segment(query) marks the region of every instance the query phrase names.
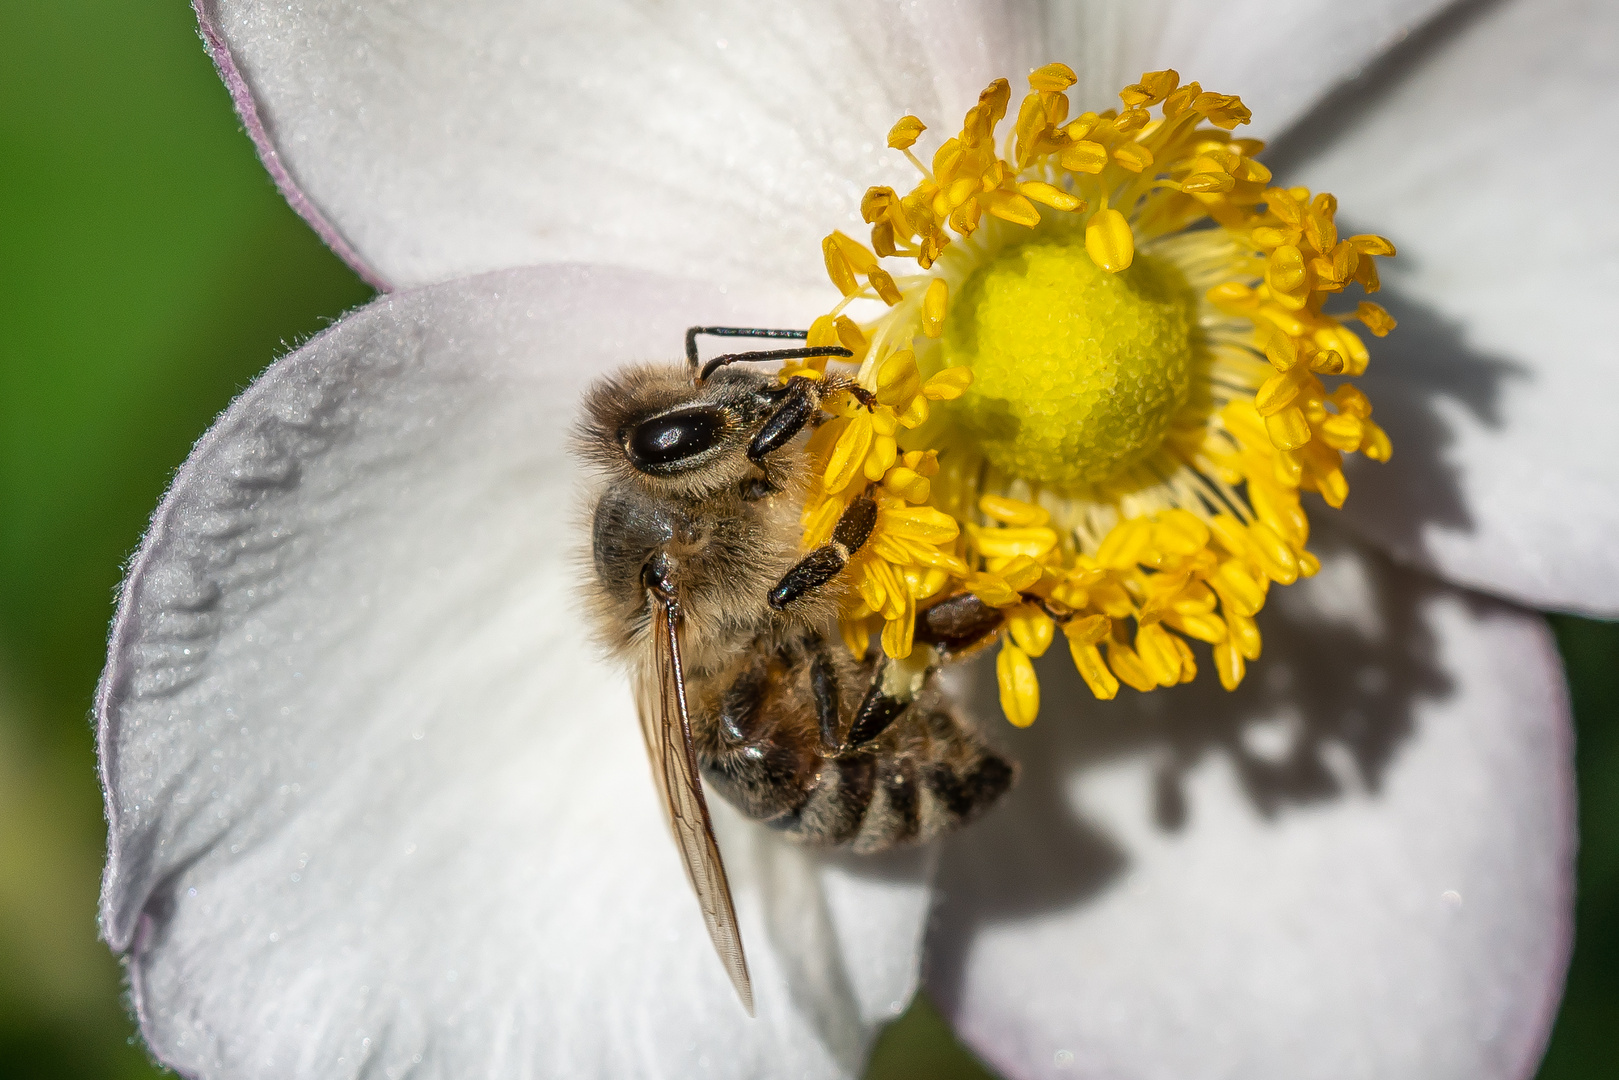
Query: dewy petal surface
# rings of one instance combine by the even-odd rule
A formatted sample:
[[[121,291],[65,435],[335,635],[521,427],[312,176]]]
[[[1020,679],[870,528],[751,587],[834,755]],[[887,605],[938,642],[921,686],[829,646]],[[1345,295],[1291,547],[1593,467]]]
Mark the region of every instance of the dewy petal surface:
[[[407,0],[361,5],[196,0],[206,36],[263,157],[292,201],[335,247],[376,281],[402,286],[503,267],[559,260],[603,262],[734,282],[760,275],[778,283],[820,284],[818,241],[833,227],[862,231],[856,208],[867,185],[914,183],[907,165],[883,148],[883,136],[898,117],[913,112],[940,132],[951,130],[991,78],[1013,78],[1056,58],[1072,62],[1085,80],[1074,97],[1085,108],[1117,106],[1116,91],[1150,68],[1168,66],[1253,102],[1266,132],[1274,131],[1442,5],[1439,0],[1374,0],[1351,7],[1318,0],[1278,8],[1261,0],[1211,6],[1187,0],[1079,3],[838,0],[818,5],[622,0],[581,5],[548,0]]]
[[[1203,683],[1094,704],[1079,684],[1049,695],[1037,724],[1004,740],[1027,769],[1008,806],[944,850],[926,980],[964,1039],[1011,1080],[1039,1077],[1150,1080],[1509,1080],[1533,1075],[1557,1005],[1570,938],[1574,836],[1570,717],[1557,654],[1542,618],[1389,566],[1381,558],[1329,543],[1319,577],[1275,593],[1261,618],[1267,650],[1237,694]],[[989,686],[979,712],[993,714],[993,683]]]
[[[587,641],[579,595],[588,567],[579,474],[566,447],[582,386],[625,359],[675,355],[688,320],[782,319],[781,307],[624,272],[551,269],[493,275],[395,296],[355,313],[274,367],[223,416],[182,469],[136,559],[117,618],[98,710],[112,836],[102,924],[114,948],[126,951],[144,1035],[163,1059],[190,1077],[417,1077],[857,1075],[874,1028],[909,1001],[927,898],[925,857],[850,862],[790,848],[717,808],[755,978],[760,1019],[747,1019],[713,953],[655,800],[626,679]]]
[[[1383,299],[1401,326],[1375,348],[1373,364],[1362,382],[1396,448],[1390,464],[1357,469],[1345,511],[1352,524],[1402,558],[1466,584],[1529,604],[1611,616],[1619,610],[1619,435],[1619,349],[1611,324],[1619,285],[1619,224],[1610,193],[1619,153],[1610,125],[1592,122],[1619,89],[1619,6],[1594,0],[1511,0],[1477,5],[1444,20],[1320,118],[1331,141],[1287,148],[1283,182],[1326,186],[1340,197],[1345,230],[1382,232],[1399,246],[1399,258],[1388,261]]]

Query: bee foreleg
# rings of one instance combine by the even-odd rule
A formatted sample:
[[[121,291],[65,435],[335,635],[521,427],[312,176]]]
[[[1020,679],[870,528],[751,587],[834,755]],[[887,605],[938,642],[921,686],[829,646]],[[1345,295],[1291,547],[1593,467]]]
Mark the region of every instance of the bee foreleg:
[[[812,551],[787,571],[769,594],[768,601],[772,608],[779,610],[829,581],[846,565],[849,559],[866,542],[875,524],[877,511],[875,502],[867,496],[853,501],[838,520],[831,540]]]
[[[751,441],[747,450],[749,460],[759,462],[768,455],[786,445],[804,428],[817,409],[821,397],[816,381],[796,375],[788,381],[781,398],[780,403]]]

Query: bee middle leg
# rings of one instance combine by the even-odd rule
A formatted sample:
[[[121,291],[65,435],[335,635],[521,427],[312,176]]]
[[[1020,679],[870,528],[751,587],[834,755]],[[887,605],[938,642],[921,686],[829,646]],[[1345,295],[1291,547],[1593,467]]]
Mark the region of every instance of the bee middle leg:
[[[830,541],[818,547],[789,569],[768,595],[768,602],[774,610],[783,610],[789,604],[826,584],[841,571],[853,555],[868,539],[876,523],[877,507],[872,499],[862,496],[851,503],[839,518]]]

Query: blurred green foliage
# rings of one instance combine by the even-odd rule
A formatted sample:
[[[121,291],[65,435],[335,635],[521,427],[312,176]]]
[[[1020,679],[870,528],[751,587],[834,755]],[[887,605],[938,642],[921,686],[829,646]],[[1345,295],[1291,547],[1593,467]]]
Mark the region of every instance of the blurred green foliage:
[[[283,203],[260,167],[201,46],[188,5],[98,0],[72,5],[0,0],[0,949],[0,1074],[25,1077],[136,1077],[157,1075],[131,1034],[116,961],[96,939],[96,897],[104,833],[88,713],[120,570],[173,471],[210,420],[272,358],[370,294]]]
[[[1554,615],[1552,621],[1566,665],[1577,729],[1577,770],[1580,800],[1580,846],[1575,948],[1563,1004],[1539,1080],[1612,1080],[1619,1075],[1619,625]]]
[[[22,1077],[140,1078],[159,1075],[132,1034],[116,962],[95,939],[95,909],[103,830],[88,714],[120,570],[173,471],[214,415],[270,360],[370,295],[285,206],[260,168],[199,43],[188,5],[99,0],[66,5],[0,0],[0,482],[0,1073]],[[1583,835],[1578,948],[1543,1080],[1594,1080],[1619,1071],[1619,750],[1619,627],[1560,617],[1554,622],[1569,668],[1578,722]],[[881,1080],[982,1080],[991,1076],[958,1046],[938,1013],[921,1001],[880,1040],[870,1075]]]

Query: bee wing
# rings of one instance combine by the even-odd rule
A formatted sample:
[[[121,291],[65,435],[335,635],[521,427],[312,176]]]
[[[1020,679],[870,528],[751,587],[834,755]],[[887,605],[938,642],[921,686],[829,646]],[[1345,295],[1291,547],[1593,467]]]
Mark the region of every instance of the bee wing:
[[[754,1014],[752,989],[728,880],[717,844],[700,780],[689,719],[680,650],[680,616],[673,604],[654,595],[653,659],[651,679],[643,672],[640,689],[639,714],[652,768],[689,881],[696,894],[712,941],[749,1016]]]

